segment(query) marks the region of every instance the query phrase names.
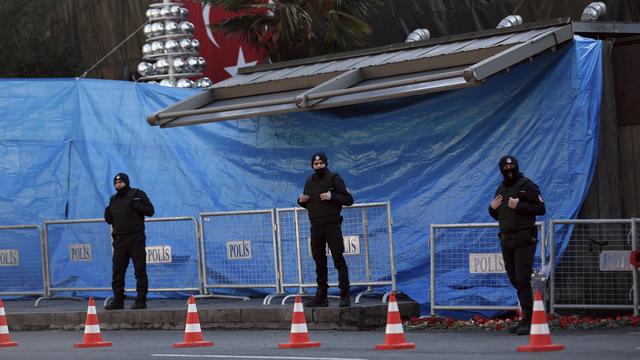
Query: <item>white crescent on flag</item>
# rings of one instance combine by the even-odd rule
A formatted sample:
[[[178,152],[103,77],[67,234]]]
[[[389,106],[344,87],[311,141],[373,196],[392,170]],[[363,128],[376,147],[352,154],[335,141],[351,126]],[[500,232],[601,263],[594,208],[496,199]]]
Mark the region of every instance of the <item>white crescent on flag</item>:
[[[209,17],[210,9],[210,5],[205,5],[203,8],[202,12],[202,16],[206,31],[207,36],[214,45],[218,48],[220,48],[220,46],[217,42],[210,27],[210,15]]]
[[[205,76],[209,78],[215,83],[221,81],[237,74],[238,68],[245,66],[250,66],[260,63],[264,57],[252,44],[240,41],[237,37],[227,37],[211,28],[210,25],[214,25],[220,22],[240,14],[228,12],[221,8],[211,5],[205,5],[197,0],[185,0],[182,5],[187,8],[189,12],[188,21],[192,22],[195,26],[194,37],[200,41],[200,55],[206,59],[206,66],[203,72]]]

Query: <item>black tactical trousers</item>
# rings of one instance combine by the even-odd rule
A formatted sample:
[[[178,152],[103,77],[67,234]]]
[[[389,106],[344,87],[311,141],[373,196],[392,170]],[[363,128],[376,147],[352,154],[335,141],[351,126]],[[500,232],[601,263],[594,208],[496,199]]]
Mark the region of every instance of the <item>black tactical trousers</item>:
[[[339,286],[342,292],[348,292],[349,288],[349,281],[348,268],[343,254],[344,250],[344,245],[340,223],[336,222],[322,225],[311,225],[311,245],[312,255],[316,265],[316,270],[318,290],[322,291],[328,289],[328,273],[327,264],[326,245],[328,245],[330,251],[333,259],[334,265],[338,272]]]
[[[531,276],[533,269],[533,265],[537,242],[530,231],[523,231],[501,237],[501,245],[505,268],[512,286],[516,289],[518,298],[521,306],[525,314],[531,314],[533,306],[533,296],[531,284]]]
[[[129,263],[129,259],[133,260],[136,282],[136,289],[137,295],[136,302],[146,302],[148,290],[148,279],[146,269],[146,251],[145,249],[146,237],[143,231],[137,233],[122,235],[113,235],[113,266],[112,285],[115,301],[122,302],[125,296],[125,277],[127,268]]]

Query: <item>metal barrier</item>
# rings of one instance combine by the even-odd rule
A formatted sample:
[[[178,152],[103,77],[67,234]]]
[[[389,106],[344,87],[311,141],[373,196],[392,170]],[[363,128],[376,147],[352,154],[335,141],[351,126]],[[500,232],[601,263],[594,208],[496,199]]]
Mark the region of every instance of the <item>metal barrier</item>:
[[[275,294],[281,292],[279,282],[276,259],[277,255],[275,228],[275,215],[274,210],[257,210],[253,211],[213,212],[200,214],[202,260],[202,270],[204,282],[205,296],[232,298],[240,298],[246,301],[250,298],[210,293],[208,289],[219,288],[262,288],[273,289]]]
[[[111,291],[112,257],[112,242],[109,225],[102,219],[82,219],[78,220],[45,221],[45,239],[44,243],[45,263],[46,295],[36,301],[36,308],[41,300],[65,298],[52,296],[52,293],[82,291]],[[198,226],[194,217],[170,217],[146,219],[146,234],[147,268],[150,292],[173,291],[202,291],[201,282],[198,243]],[[124,289],[129,292],[135,291],[135,280],[132,263],[127,270],[125,284],[134,286]]]
[[[342,230],[345,246],[344,255],[349,268],[350,282],[352,286],[367,286],[367,289],[356,296],[356,304],[362,295],[373,294],[373,286],[391,286],[391,291],[396,291],[395,266],[393,256],[393,248],[392,227],[390,202],[379,203],[355,204],[342,210],[343,221]],[[315,264],[312,257],[310,247],[310,226],[306,209],[301,208],[276,209],[276,218],[279,250],[278,260],[283,289],[296,286],[301,294],[305,287],[316,287],[315,278]],[[329,264],[329,286],[337,286],[337,271]],[[383,294],[383,301],[387,301],[388,292]],[[283,304],[291,295],[283,298]]]
[[[638,271],[632,267],[629,260],[631,251],[637,249],[638,223],[632,219],[595,219],[593,220],[551,220],[551,258],[556,259],[556,239],[570,237],[571,240],[562,242],[567,244],[561,257],[556,260],[556,266],[552,267],[550,311],[560,308],[603,309],[633,309],[635,314],[638,315]]]
[[[3,274],[0,277],[0,296],[11,295],[26,295],[41,296],[46,292],[45,288],[44,275],[45,272],[42,254],[42,231],[40,225],[19,225],[15,226],[0,226],[0,272]]]
[[[213,288],[265,288],[275,290],[263,300],[268,304],[274,296],[285,295],[285,288],[296,288],[302,294],[307,287],[315,287],[315,268],[310,249],[310,227],[306,210],[301,208],[209,213],[201,213],[199,223],[192,217],[179,217],[147,219],[147,270],[149,274],[149,291],[198,291],[204,296],[235,297],[210,293]],[[560,308],[632,309],[637,316],[639,311],[638,268],[631,267],[629,259],[631,251],[637,251],[640,219],[551,220],[548,244],[544,222],[537,222],[542,244],[534,266],[545,266],[547,249],[557,265],[550,267],[550,311]],[[44,295],[37,300],[59,298],[54,293],[84,291],[111,291],[112,255],[110,228],[102,219],[46,221],[42,232],[40,225],[0,226],[0,290],[0,295]],[[432,224],[430,228],[430,297],[432,315],[437,310],[514,310],[515,294],[504,271],[497,232],[498,223],[476,223],[472,224]],[[344,208],[342,229],[345,242],[345,253],[352,285],[368,287],[355,298],[357,304],[362,295],[373,293],[373,286],[389,286],[395,292],[396,286],[390,203],[355,204]],[[337,286],[337,271],[329,265],[329,286]],[[556,244],[561,238],[566,239],[562,257],[556,258]],[[135,285],[134,272],[130,264],[125,283]],[[460,291],[487,288],[480,296],[473,290],[471,296],[460,296]],[[133,292],[136,288],[128,287],[126,291]]]
[[[146,218],[146,230],[147,270],[149,274],[149,291],[155,292],[170,291],[195,291],[202,292],[200,266],[201,261],[198,249],[198,223],[194,217],[168,217],[164,218]],[[127,283],[134,285],[135,281],[132,263],[127,272]],[[135,287],[127,288],[127,291],[135,291]]]
[[[430,229],[430,292],[431,314],[435,315],[437,310],[515,310],[518,306],[505,304],[510,303],[515,304],[517,300],[504,269],[504,264],[501,252],[500,241],[497,235],[499,231],[498,223],[469,223],[465,224],[431,224]],[[542,245],[535,258],[534,267],[545,265],[546,247],[545,226],[544,222],[536,222]],[[460,291],[471,290],[473,296],[461,296]],[[486,288],[483,292],[487,296],[481,297],[475,289]],[[436,292],[436,281],[440,291]],[[438,299],[438,295],[446,299]],[[500,292],[501,287],[506,290]],[[449,305],[440,305],[442,302]]]

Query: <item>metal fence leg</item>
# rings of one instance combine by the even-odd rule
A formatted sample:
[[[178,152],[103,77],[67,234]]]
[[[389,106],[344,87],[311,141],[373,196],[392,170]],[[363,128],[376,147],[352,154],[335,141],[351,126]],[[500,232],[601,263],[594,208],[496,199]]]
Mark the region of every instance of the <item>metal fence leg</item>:
[[[84,298],[79,297],[75,297],[59,296],[51,295],[53,296],[43,296],[36,299],[34,306],[35,307],[37,308],[42,300],[67,300],[80,301],[84,301]]]
[[[233,299],[245,301],[249,301],[250,299],[249,297],[243,296],[227,295],[211,293],[205,293],[207,294],[194,295],[194,298],[202,299],[203,298],[214,298]]]

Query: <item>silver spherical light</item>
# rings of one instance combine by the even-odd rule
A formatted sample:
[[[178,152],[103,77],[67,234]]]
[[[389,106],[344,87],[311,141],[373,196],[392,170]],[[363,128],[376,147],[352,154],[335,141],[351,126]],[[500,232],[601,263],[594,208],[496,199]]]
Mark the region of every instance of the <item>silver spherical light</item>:
[[[165,33],[168,35],[170,35],[179,33],[180,30],[177,23],[174,21],[166,21],[165,24]]]
[[[144,57],[148,56],[152,54],[152,48],[150,44],[147,43],[143,45],[142,49],[142,53],[143,57]]]
[[[164,43],[161,41],[155,41],[151,43],[151,52],[154,54],[160,54],[164,52]]]
[[[198,57],[198,70],[199,72],[203,71],[206,65],[206,61],[204,57]]]
[[[151,63],[147,62],[140,62],[137,67],[138,73],[142,76],[148,76],[153,75],[153,67]]]
[[[171,39],[169,40],[167,40],[164,45],[164,52],[167,53],[174,53],[179,51],[179,45],[178,41]]]
[[[184,21],[179,24],[180,29],[182,33],[187,34],[193,34],[195,30],[195,29],[194,25],[190,22],[188,21]]]
[[[170,13],[172,17],[179,17],[180,15],[180,6],[171,6],[170,9]]]
[[[159,58],[153,65],[154,70],[156,74],[165,74],[168,72],[169,68],[169,64],[166,58]]]
[[[176,84],[176,87],[181,88],[192,88],[194,87],[194,83],[192,80],[185,78],[181,78],[183,79],[179,79]]]
[[[186,72],[186,64],[185,60],[181,57],[177,57],[173,59],[173,67],[175,71],[179,73],[184,72]]]
[[[191,52],[192,50],[192,41],[189,39],[181,39],[179,43],[180,49],[183,52]]]
[[[191,42],[191,51],[194,52],[199,52],[200,46],[200,42],[196,39],[192,39]]]
[[[172,17],[179,17],[184,18],[188,17],[188,10],[185,8],[178,6],[171,6],[170,11]]]
[[[213,85],[212,81],[207,77],[203,77],[199,79],[198,79],[195,84],[195,87],[200,88],[207,88]]]
[[[152,28],[151,24],[146,24],[143,28],[143,33],[147,38],[152,37]]]
[[[205,77],[201,78],[196,81],[185,78],[192,72],[202,72],[207,62],[203,57],[199,57],[200,42],[193,38],[195,27],[192,22],[187,20],[190,11],[181,4],[171,1],[166,1],[162,4],[152,5],[145,13],[149,21],[143,28],[143,33],[149,40],[142,48],[143,59],[155,59],[155,62],[148,60],[138,63],[138,72],[145,80],[149,77],[167,78],[157,81],[159,85],[172,87],[191,88],[199,87],[206,88],[213,84],[211,80]],[[187,57],[181,56],[181,52],[191,56]]]
[[[160,22],[155,22],[151,24],[151,35],[154,37],[160,36],[164,35],[165,31],[164,28],[164,24]]]
[[[160,16],[164,18],[166,17],[170,17],[171,15],[170,7],[164,7],[160,9]]]
[[[198,72],[198,58],[196,57],[190,56],[192,57],[188,57],[186,61],[187,67],[191,72]]]
[[[160,10],[153,8],[146,10],[146,15],[149,20],[152,20],[157,18],[160,17]]]

